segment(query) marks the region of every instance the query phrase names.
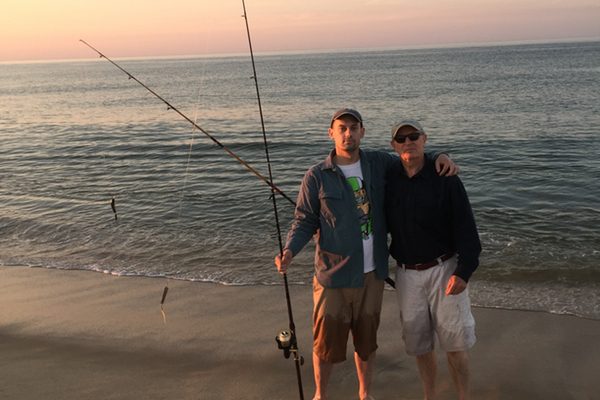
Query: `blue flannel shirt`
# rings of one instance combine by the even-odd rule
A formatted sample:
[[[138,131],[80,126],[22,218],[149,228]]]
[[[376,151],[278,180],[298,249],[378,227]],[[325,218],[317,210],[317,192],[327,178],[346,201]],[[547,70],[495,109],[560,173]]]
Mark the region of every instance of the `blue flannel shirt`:
[[[315,274],[319,282],[325,287],[338,288],[349,288],[362,287],[364,277],[363,246],[357,207],[353,191],[342,172],[333,162],[335,151],[334,149],[324,161],[310,168],[304,176],[298,196],[294,220],[287,237],[286,248],[296,255],[314,235],[316,244],[315,259]],[[373,226],[373,245],[376,277],[381,280],[388,278],[388,260],[387,233],[384,206],[386,172],[398,158],[388,153],[380,151],[360,151],[360,160],[365,188],[370,204],[370,209]],[[348,255],[350,260],[338,270],[331,268]]]

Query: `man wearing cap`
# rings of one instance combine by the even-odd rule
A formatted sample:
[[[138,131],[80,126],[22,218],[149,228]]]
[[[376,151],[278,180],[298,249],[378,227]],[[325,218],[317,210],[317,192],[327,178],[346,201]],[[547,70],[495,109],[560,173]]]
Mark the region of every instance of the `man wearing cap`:
[[[384,152],[359,150],[360,143],[365,133],[362,116],[356,110],[344,108],[333,114],[328,133],[335,147],[324,161],[310,168],[303,179],[298,196],[294,220],[282,256],[275,257],[275,263],[280,273],[285,273],[292,259],[314,235],[316,244],[315,259],[315,275],[313,279],[313,364],[316,389],[314,399],[327,399],[326,391],[333,364],[345,360],[348,335],[352,331],[360,399],[370,399],[369,389],[377,345],[376,336],[380,318],[384,281],[388,276],[387,230],[385,220],[384,204],[386,172],[398,158]],[[444,164],[437,166],[442,173],[455,173],[455,165],[443,154]]]
[[[469,399],[469,374],[467,350],[475,344],[474,320],[471,314],[467,283],[478,265],[481,246],[472,210],[465,190],[458,176],[442,178],[436,174],[434,165],[424,152],[427,136],[420,123],[413,120],[405,120],[392,128],[392,146],[401,159],[388,171],[385,204],[388,229],[391,235],[390,253],[398,265],[396,273],[396,288],[406,352],[416,358],[426,400],[435,399],[436,362],[434,352],[434,333],[438,338],[440,346],[446,352],[450,372],[461,400]]]

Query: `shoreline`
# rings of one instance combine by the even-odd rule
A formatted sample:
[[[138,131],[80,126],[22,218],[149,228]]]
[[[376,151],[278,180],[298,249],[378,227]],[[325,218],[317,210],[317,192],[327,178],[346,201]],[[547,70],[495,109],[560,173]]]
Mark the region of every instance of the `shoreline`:
[[[570,291],[570,287],[558,284],[554,287],[546,284],[540,286],[533,282],[496,282],[477,278],[470,280],[471,294],[471,304],[473,308],[496,310],[530,312],[537,312],[560,316],[569,316],[594,321],[600,321],[600,306],[589,308],[596,304],[600,304],[600,293],[595,287],[587,286],[583,292],[581,290],[575,295]],[[180,278],[161,275],[148,275],[132,273],[122,273],[105,270],[82,268],[68,268],[39,265],[0,264],[0,268],[22,268],[67,271],[91,272],[107,276],[126,278],[157,279],[166,282],[186,282],[196,284],[212,284],[227,287],[275,287],[283,285],[282,280],[275,282],[247,282],[239,283],[217,282],[210,280]],[[312,287],[310,282],[302,283],[289,281],[289,287]],[[395,290],[390,286],[385,284],[385,291],[391,291]],[[498,295],[503,295],[503,301],[498,301]],[[555,299],[555,304],[549,303],[549,299]],[[485,304],[490,303],[498,302],[500,304]],[[567,298],[569,303],[564,303]],[[579,307],[577,311],[572,310]]]
[[[0,345],[3,356],[0,362],[0,397],[14,399],[46,398],[127,399],[277,399],[298,398],[293,360],[284,358],[274,339],[278,331],[288,326],[283,285],[263,286],[241,286],[168,279],[169,292],[165,304],[167,324],[163,324],[159,305],[166,278],[119,276],[82,270],[66,270],[12,266],[0,268]],[[600,391],[595,369],[600,362],[600,351],[593,344],[600,335],[600,321],[581,317],[538,312],[474,307],[478,340],[471,352],[472,398],[495,399],[590,399]],[[378,399],[417,399],[422,397],[415,362],[403,351],[394,293],[386,290],[379,334],[379,347],[372,394]],[[290,285],[292,303],[300,352],[306,361],[302,369],[305,398],[310,398],[313,390],[311,358],[311,290],[310,286]],[[330,389],[331,399],[356,398],[356,382],[350,344],[347,361],[334,368]],[[454,392],[442,353],[438,352],[440,400],[454,398]]]

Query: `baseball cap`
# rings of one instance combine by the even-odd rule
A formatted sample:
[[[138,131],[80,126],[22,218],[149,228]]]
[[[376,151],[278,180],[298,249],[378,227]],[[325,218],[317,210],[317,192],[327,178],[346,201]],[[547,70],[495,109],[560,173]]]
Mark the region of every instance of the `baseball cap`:
[[[354,118],[362,125],[363,123],[362,117],[360,113],[357,111],[353,109],[349,108],[343,108],[336,111],[331,118],[330,127],[333,126],[334,121],[346,115],[352,116]]]
[[[410,126],[414,128],[418,131],[424,134],[424,130],[422,126],[418,121],[409,119],[408,120],[404,120],[400,122],[395,125],[394,126],[391,131],[392,134],[392,138],[394,138],[399,130],[403,127],[406,126]]]

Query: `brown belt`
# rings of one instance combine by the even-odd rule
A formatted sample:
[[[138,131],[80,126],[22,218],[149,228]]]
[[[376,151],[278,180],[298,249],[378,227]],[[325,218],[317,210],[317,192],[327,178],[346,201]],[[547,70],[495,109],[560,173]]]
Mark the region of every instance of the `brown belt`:
[[[406,264],[398,263],[398,267],[406,269],[422,271],[438,265],[454,256],[454,253],[448,253],[441,256],[436,259],[426,263],[414,264]]]

